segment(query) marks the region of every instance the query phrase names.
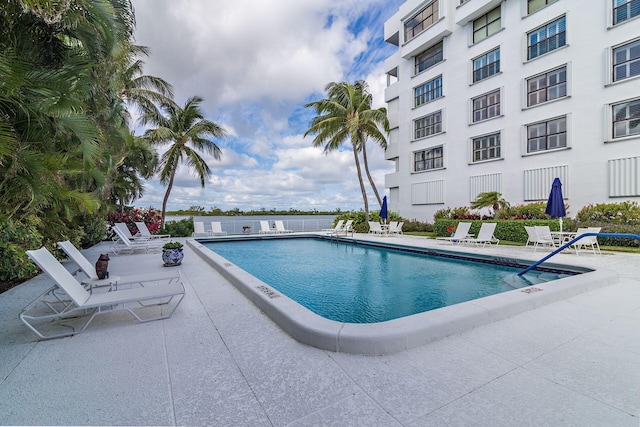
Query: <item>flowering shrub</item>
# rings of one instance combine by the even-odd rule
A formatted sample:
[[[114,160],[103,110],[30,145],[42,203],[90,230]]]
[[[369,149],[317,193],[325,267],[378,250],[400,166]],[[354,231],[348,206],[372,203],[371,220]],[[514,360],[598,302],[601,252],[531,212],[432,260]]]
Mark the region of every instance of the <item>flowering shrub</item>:
[[[545,213],[546,206],[546,202],[534,202],[536,203],[531,203],[507,207],[509,208],[500,209],[497,213],[497,219],[509,220],[510,219],[515,220],[538,219],[547,219],[551,218]]]
[[[161,213],[153,208],[143,209],[129,207],[125,207],[124,212],[115,212],[108,215],[106,219],[109,224],[112,225],[116,223],[125,223],[133,235],[139,232],[134,222],[144,222],[149,230],[151,234],[157,234],[160,230],[162,226],[162,220]]]

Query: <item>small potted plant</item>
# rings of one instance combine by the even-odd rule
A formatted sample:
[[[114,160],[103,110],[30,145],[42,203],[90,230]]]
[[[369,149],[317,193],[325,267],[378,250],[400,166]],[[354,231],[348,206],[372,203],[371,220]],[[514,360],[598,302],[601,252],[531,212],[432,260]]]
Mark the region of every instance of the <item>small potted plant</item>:
[[[162,258],[164,266],[176,266],[180,265],[182,261],[184,256],[183,249],[183,244],[179,242],[169,242],[163,245]]]

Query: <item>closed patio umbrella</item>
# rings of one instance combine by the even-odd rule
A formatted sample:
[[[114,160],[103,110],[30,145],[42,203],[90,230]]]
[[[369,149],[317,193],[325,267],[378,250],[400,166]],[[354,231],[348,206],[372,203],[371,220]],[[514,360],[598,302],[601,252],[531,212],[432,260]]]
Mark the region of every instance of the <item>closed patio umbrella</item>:
[[[382,206],[380,212],[380,216],[385,222],[386,224],[388,217],[387,198],[387,196],[384,196],[383,199]]]
[[[545,213],[549,215],[553,218],[559,218],[560,232],[562,232],[562,224],[563,226],[562,218],[566,215],[566,211],[562,191],[562,184],[559,178],[556,177],[553,182],[545,211]]]

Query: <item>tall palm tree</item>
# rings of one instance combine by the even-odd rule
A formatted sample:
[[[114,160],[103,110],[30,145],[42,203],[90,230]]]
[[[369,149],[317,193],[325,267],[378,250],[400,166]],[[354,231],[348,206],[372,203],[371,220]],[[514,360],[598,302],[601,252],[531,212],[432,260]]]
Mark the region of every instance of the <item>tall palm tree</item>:
[[[199,177],[202,189],[205,185],[205,179],[211,172],[205,160],[199,155],[199,151],[211,155],[218,161],[223,153],[217,145],[206,137],[220,138],[226,136],[226,131],[221,125],[205,119],[200,106],[204,98],[195,96],[187,100],[183,108],[173,103],[163,103],[160,109],[166,111],[166,116],[160,112],[148,111],[141,118],[142,125],[151,124],[158,127],[146,131],[144,137],[154,144],[158,145],[171,144],[166,152],[161,155],[159,166],[159,175],[161,183],[167,186],[162,207],[162,221],[164,225],[167,202],[172,189],[176,173],[181,163],[184,163]]]
[[[501,193],[493,191],[489,192],[480,193],[476,198],[469,206],[473,209],[481,209],[485,207],[489,207],[493,208],[494,214],[500,209],[507,208],[510,206],[509,202],[503,198]]]
[[[377,142],[383,147],[386,147],[386,139],[380,128],[388,133],[389,125],[385,108],[371,109],[372,97],[368,90],[368,84],[360,79],[353,84],[347,82],[329,83],[325,88],[328,98],[306,104],[305,107],[315,109],[317,116],[312,119],[310,128],[303,135],[317,134],[312,143],[314,147],[324,146],[324,153],[337,150],[346,140],[350,139],[354,156],[359,182],[364,204],[366,221],[369,219],[369,209],[367,195],[362,176],[362,172],[358,153],[362,150],[365,161],[366,172],[372,187],[380,204],[382,203],[374,183],[370,175],[366,161],[366,142],[369,138]]]

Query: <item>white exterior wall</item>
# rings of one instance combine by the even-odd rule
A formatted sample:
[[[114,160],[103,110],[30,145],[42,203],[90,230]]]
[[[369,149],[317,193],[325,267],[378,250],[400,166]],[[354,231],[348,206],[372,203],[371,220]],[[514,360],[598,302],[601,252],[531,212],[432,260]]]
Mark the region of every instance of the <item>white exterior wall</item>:
[[[640,38],[640,17],[636,17],[615,26],[611,26],[612,0],[559,0],[530,15],[526,15],[526,0],[470,0],[459,6],[460,0],[439,0],[440,20],[408,42],[404,42],[404,21],[411,18],[432,0],[408,0],[385,25],[385,40],[400,46],[398,51],[385,61],[385,71],[399,78],[387,87],[385,94],[392,129],[385,158],[396,162],[396,172],[386,175],[385,185],[398,202],[390,208],[405,217],[431,222],[435,211],[448,207],[468,206],[480,191],[498,191],[513,205],[546,199],[555,175],[561,178],[569,216],[573,217],[584,205],[629,200],[640,201],[640,136],[611,141],[610,104],[640,97],[640,75],[611,84],[611,47]],[[567,148],[532,154],[526,154],[526,124],[567,115]],[[567,96],[527,109],[525,79],[567,63]],[[527,61],[527,32],[556,19],[566,15],[566,46]],[[471,125],[471,98],[501,87],[501,116]],[[501,131],[501,159],[477,163],[471,162],[471,138]],[[501,4],[501,30],[476,44],[472,44],[472,21]],[[472,84],[472,59],[500,46],[500,73]],[[444,168],[430,171],[413,172],[413,155],[415,151],[442,145],[444,149]],[[443,113],[443,133],[417,140],[413,139],[413,120],[441,109]],[[443,75],[443,97],[414,108],[413,88],[438,76]],[[444,61],[414,76],[414,56],[443,39]]]

